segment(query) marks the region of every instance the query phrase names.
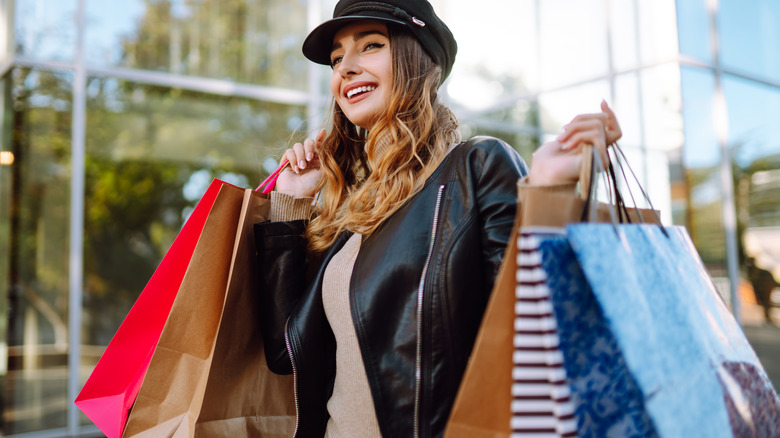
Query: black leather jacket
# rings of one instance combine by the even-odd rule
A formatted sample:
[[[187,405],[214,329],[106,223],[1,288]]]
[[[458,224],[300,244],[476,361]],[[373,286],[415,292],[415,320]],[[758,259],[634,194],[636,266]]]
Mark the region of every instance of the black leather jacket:
[[[527,173],[525,163],[514,150],[500,140],[488,137],[477,137],[454,148],[427,181],[425,187],[362,243],[353,270],[350,286],[351,311],[381,431],[384,437],[438,437],[442,435],[512,228],[516,209],[516,182]],[[295,373],[297,418],[296,436],[322,438],[328,419],[326,404],[332,393],[335,374],[335,339],[322,308],[322,280],[326,264],[351,236],[345,232],[315,266],[307,266],[303,221],[255,224],[255,236],[259,257],[264,347],[270,370],[284,374]]]

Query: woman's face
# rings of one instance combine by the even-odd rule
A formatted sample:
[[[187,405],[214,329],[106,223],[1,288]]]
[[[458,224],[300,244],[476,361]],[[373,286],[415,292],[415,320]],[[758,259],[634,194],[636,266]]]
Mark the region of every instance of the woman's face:
[[[392,57],[388,30],[386,25],[378,21],[366,20],[349,24],[340,29],[334,37],[331,55],[331,64],[333,71],[331,82],[331,90],[339,106],[350,121],[357,126],[369,130],[385,111],[388,106],[392,87]]]

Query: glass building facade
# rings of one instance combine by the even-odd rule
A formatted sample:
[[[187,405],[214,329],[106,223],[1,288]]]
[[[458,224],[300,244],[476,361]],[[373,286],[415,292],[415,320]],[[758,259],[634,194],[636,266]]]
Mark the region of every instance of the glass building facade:
[[[99,436],[72,401],[212,177],[249,187],[263,180],[287,145],[318,129],[327,115],[329,69],[306,62],[299,50],[307,31],[330,15],[336,0],[130,0],[119,2],[88,0],[0,0],[0,293],[0,436]],[[442,94],[460,120],[464,137],[483,133],[505,139],[527,158],[577,113],[598,111],[600,100],[607,99],[618,114],[624,133],[621,145],[666,224],[686,225],[716,285],[759,345],[764,334],[750,330],[763,324],[751,280],[759,267],[780,276],[780,45],[780,3],[772,0],[433,0],[434,7],[450,26],[459,42],[458,60]],[[780,363],[757,347],[771,376],[778,382]]]

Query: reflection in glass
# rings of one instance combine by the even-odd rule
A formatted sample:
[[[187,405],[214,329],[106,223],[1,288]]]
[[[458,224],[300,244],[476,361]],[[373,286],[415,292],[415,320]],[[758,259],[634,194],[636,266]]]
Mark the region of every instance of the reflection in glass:
[[[712,56],[711,31],[709,11],[707,5],[709,0],[686,0],[676,2],[677,8],[677,31],[679,34],[679,46],[681,54],[692,57],[703,62],[711,64],[713,61]]]
[[[111,78],[99,77],[88,80],[87,123],[86,192],[84,259],[84,367],[82,378],[85,379],[157,266],[189,214],[214,177],[244,187],[255,187],[266,175],[262,166],[264,161],[277,158],[289,142],[293,131],[299,128],[306,108],[244,99],[209,95],[162,87],[135,84]]]
[[[649,148],[667,150],[680,146],[683,141],[683,120],[680,113],[681,107],[680,74],[679,65],[670,63],[644,69],[642,73],[642,98],[644,114],[643,123]]]
[[[780,2],[771,0],[756,0],[747,2],[736,0],[719,0],[718,19],[721,63],[727,68],[775,81],[780,81]]]
[[[723,86],[728,108],[728,115],[729,135],[728,144],[732,151],[732,155],[740,167],[744,168],[749,167],[752,163],[759,162],[780,153],[780,95],[780,88],[772,87],[730,76],[724,74],[723,81]]]
[[[306,31],[306,3],[299,0],[247,0],[147,1],[137,0],[118,2],[87,0],[86,56],[90,64],[116,66],[222,79],[302,90],[307,88],[307,62],[299,52]]]
[[[643,64],[649,64],[657,62],[666,62],[676,58],[679,52],[678,39],[678,28],[675,24],[676,13],[674,4],[683,1],[667,0],[638,0],[634,2],[638,5],[638,27],[640,34],[640,44],[641,60]],[[681,25],[686,26],[687,22]]]
[[[725,233],[723,221],[722,193],[720,174],[720,147],[715,132],[713,112],[715,93],[715,80],[712,71],[683,67],[681,71],[685,144],[683,159],[688,184],[690,217],[688,231],[712,277],[726,277],[726,256]]]
[[[519,152],[521,156],[528,160],[539,145],[538,114],[538,108],[535,102],[524,100],[520,100],[503,107],[476,115],[468,114],[459,117],[461,135],[463,139],[468,139],[476,135],[487,135],[502,139]]]
[[[469,100],[480,102],[483,98],[478,95],[478,88],[471,92],[468,86],[474,82],[484,81],[488,82],[499,81],[504,90],[504,96],[509,96],[513,92],[538,88],[538,59],[536,9],[534,0],[515,0],[508,2],[504,0],[454,1],[450,0],[439,11],[457,39],[458,45],[458,53],[452,76],[453,82],[449,87],[451,95],[456,96],[465,105],[469,106]],[[494,32],[485,31],[484,25],[494,29],[500,29],[500,37]],[[475,23],[479,23],[480,31],[476,31]],[[471,95],[464,98],[464,94]]]
[[[641,91],[639,77],[639,73],[633,72],[615,76],[615,96],[613,102],[609,102],[618,117],[623,134],[619,143],[625,147],[639,147],[644,144],[643,134],[640,118],[640,93]]]
[[[743,299],[754,299],[757,306],[746,306],[745,320],[747,324],[780,323],[780,294],[773,294],[775,290],[779,291],[780,269],[780,126],[776,123],[780,118],[780,89],[725,75],[722,81],[728,107],[729,139],[736,196],[739,239],[743,278],[754,294],[747,294]]]
[[[76,40],[76,0],[15,0],[15,53],[38,60],[55,61],[71,61],[75,58]]]
[[[638,34],[637,30],[639,26],[643,26],[645,22],[641,21],[637,22],[636,2],[632,1],[618,0],[609,0],[608,5],[611,30],[610,37],[610,43],[612,48],[613,66],[619,71],[637,66],[639,62],[639,54],[637,38]]]
[[[13,162],[0,166],[0,234],[0,252],[4,266],[0,272],[5,298],[0,306],[0,328],[3,356],[1,381],[3,394],[1,434],[14,434],[65,426],[69,402],[67,398],[69,209],[70,191],[71,74],[17,67],[3,82],[2,117],[2,151],[13,153]]]
[[[606,45],[607,29],[605,2],[585,2],[577,0],[547,0],[539,2],[540,32],[540,74],[542,90],[604,75],[608,72],[609,62]]]
[[[606,79],[551,92],[543,93],[539,96],[540,117],[541,127],[545,133],[558,133],[565,124],[578,114],[600,112],[600,104],[602,99],[611,100],[609,84]]]

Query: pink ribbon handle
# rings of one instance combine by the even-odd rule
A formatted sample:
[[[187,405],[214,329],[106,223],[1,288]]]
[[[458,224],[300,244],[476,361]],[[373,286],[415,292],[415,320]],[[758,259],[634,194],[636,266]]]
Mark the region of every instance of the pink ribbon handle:
[[[285,157],[281,162],[278,168],[269,175],[254,191],[260,191],[262,188],[262,193],[266,194],[270,192],[274,189],[275,185],[280,173],[282,172],[289,163]]]

